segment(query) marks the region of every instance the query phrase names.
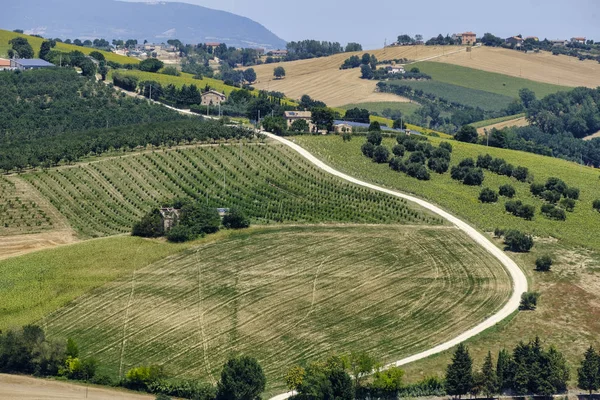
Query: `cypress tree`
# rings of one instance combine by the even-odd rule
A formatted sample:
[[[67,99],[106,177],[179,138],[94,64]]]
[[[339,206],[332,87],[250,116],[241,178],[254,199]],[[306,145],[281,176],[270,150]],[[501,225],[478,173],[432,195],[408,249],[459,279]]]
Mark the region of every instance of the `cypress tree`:
[[[600,364],[599,355],[591,345],[586,351],[580,367],[578,370],[578,386],[580,389],[588,391],[590,395],[600,387]]]
[[[469,393],[473,386],[472,360],[467,347],[461,343],[458,346],[452,358],[452,363],[447,366],[445,387],[447,394],[460,399],[462,395],[465,395]]]
[[[498,378],[495,370],[494,369],[492,357],[491,352],[488,351],[488,353],[484,361],[482,368],[483,381],[482,390],[484,394],[487,398],[491,398],[495,394],[498,392]]]
[[[510,354],[505,348],[499,351],[496,369],[496,373],[498,381],[499,391],[501,392],[505,390],[511,389],[513,385],[514,375],[514,363],[512,358]]]

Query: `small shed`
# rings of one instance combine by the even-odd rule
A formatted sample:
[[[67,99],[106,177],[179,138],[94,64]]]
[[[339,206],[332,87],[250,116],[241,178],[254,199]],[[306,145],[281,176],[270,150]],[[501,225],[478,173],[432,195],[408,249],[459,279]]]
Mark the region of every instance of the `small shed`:
[[[176,223],[179,219],[180,215],[180,210],[170,207],[164,207],[160,209],[161,219],[162,217],[164,231],[165,233],[171,230]]]

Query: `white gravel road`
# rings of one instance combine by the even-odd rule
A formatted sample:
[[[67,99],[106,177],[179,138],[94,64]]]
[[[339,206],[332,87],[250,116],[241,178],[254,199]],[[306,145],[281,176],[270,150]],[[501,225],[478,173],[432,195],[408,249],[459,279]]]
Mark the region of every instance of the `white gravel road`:
[[[331,174],[349,182],[413,202],[437,214],[450,222],[487,250],[492,255],[500,261],[512,278],[513,284],[513,292],[509,300],[502,309],[479,324],[453,339],[422,352],[397,361],[390,364],[385,367],[401,366],[447,350],[477,335],[508,317],[518,309],[522,293],[526,292],[528,285],[527,280],[523,272],[513,260],[481,233],[465,222],[431,203],[416,197],[368,183],[347,175],[329,166],[298,145],[286,139],[266,132],[261,132],[268,137],[290,147],[319,168]],[[295,393],[290,392],[273,397],[269,400],[285,400]]]

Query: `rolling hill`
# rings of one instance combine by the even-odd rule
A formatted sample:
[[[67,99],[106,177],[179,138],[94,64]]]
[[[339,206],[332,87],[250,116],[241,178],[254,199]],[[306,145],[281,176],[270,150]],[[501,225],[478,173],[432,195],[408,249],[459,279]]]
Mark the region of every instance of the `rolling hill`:
[[[113,39],[137,39],[138,41],[165,42],[169,39],[178,39],[185,43],[223,42],[231,46],[242,47],[285,48],[286,42],[278,37],[263,26],[247,18],[230,13],[189,4],[173,2],[151,2],[145,3],[104,0],[96,1],[91,7],[89,3],[75,0],[22,0],[3,4],[3,11],[0,15],[0,25],[11,30],[18,29],[48,37],[85,39],[103,38],[109,41]]]

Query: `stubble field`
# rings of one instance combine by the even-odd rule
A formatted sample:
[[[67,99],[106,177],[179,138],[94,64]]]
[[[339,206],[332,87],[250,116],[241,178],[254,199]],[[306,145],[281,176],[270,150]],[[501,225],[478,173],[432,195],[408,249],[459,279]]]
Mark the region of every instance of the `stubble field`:
[[[306,226],[256,230],[249,233],[238,233],[226,239],[187,250],[169,259],[137,270],[79,299],[44,319],[49,332],[54,337],[73,337],[86,355],[97,357],[107,372],[116,375],[140,364],[161,363],[173,375],[216,381],[223,362],[233,354],[248,354],[258,358],[267,374],[269,394],[284,389],[283,374],[294,363],[317,359],[332,351],[341,352],[365,350],[388,362],[438,344],[475,325],[500,308],[512,291],[510,279],[499,262],[453,227],[349,226]]]

